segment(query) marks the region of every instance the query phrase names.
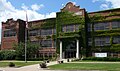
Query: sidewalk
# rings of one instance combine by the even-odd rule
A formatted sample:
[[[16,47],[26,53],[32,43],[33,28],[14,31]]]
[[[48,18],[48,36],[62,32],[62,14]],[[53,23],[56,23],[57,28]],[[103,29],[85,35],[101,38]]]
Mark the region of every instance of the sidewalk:
[[[24,66],[25,67],[15,68],[14,67],[12,68],[12,67],[5,67],[5,68],[0,68],[0,71],[46,71],[46,70],[43,70],[42,68],[40,68],[39,64],[35,64],[35,65]],[[54,65],[57,64],[57,61],[53,61],[53,62],[47,63],[47,66]],[[48,71],[48,70],[47,71]]]

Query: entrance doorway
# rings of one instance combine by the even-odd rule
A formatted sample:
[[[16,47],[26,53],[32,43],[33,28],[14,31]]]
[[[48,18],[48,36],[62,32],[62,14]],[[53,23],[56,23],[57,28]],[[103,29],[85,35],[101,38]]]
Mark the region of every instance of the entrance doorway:
[[[67,58],[76,58],[76,41],[70,41],[66,43],[64,51],[64,56],[65,60]],[[68,44],[67,45],[67,43],[68,43]]]

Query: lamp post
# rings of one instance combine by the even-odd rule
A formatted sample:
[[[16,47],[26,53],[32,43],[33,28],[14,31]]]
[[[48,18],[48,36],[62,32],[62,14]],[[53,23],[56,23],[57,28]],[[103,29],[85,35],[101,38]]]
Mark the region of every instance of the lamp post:
[[[27,34],[28,22],[27,11],[25,11],[26,13],[26,17],[25,30],[25,63],[27,63]]]

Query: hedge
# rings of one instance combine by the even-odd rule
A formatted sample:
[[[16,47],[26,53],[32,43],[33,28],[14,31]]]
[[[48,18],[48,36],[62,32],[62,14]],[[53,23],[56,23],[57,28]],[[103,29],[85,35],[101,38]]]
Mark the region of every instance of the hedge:
[[[120,61],[120,58],[118,58],[106,57],[101,58],[99,57],[86,57],[88,58],[84,58],[81,60],[85,60],[98,61]]]

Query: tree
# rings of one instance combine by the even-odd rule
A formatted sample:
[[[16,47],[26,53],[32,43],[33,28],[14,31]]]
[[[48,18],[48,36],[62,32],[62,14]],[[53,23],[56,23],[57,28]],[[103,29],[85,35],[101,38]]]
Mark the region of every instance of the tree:
[[[27,59],[29,57],[30,58],[34,58],[37,54],[39,51],[39,47],[41,47],[37,44],[32,44],[31,42],[27,42]]]
[[[34,44],[30,42],[27,42],[27,48],[26,46],[27,50],[27,58],[34,58],[35,56],[35,54],[36,56],[39,50],[39,45],[38,44]],[[16,57],[19,59],[23,59],[25,55],[25,50],[24,43],[20,43],[16,45],[14,45],[14,46],[16,54]]]

